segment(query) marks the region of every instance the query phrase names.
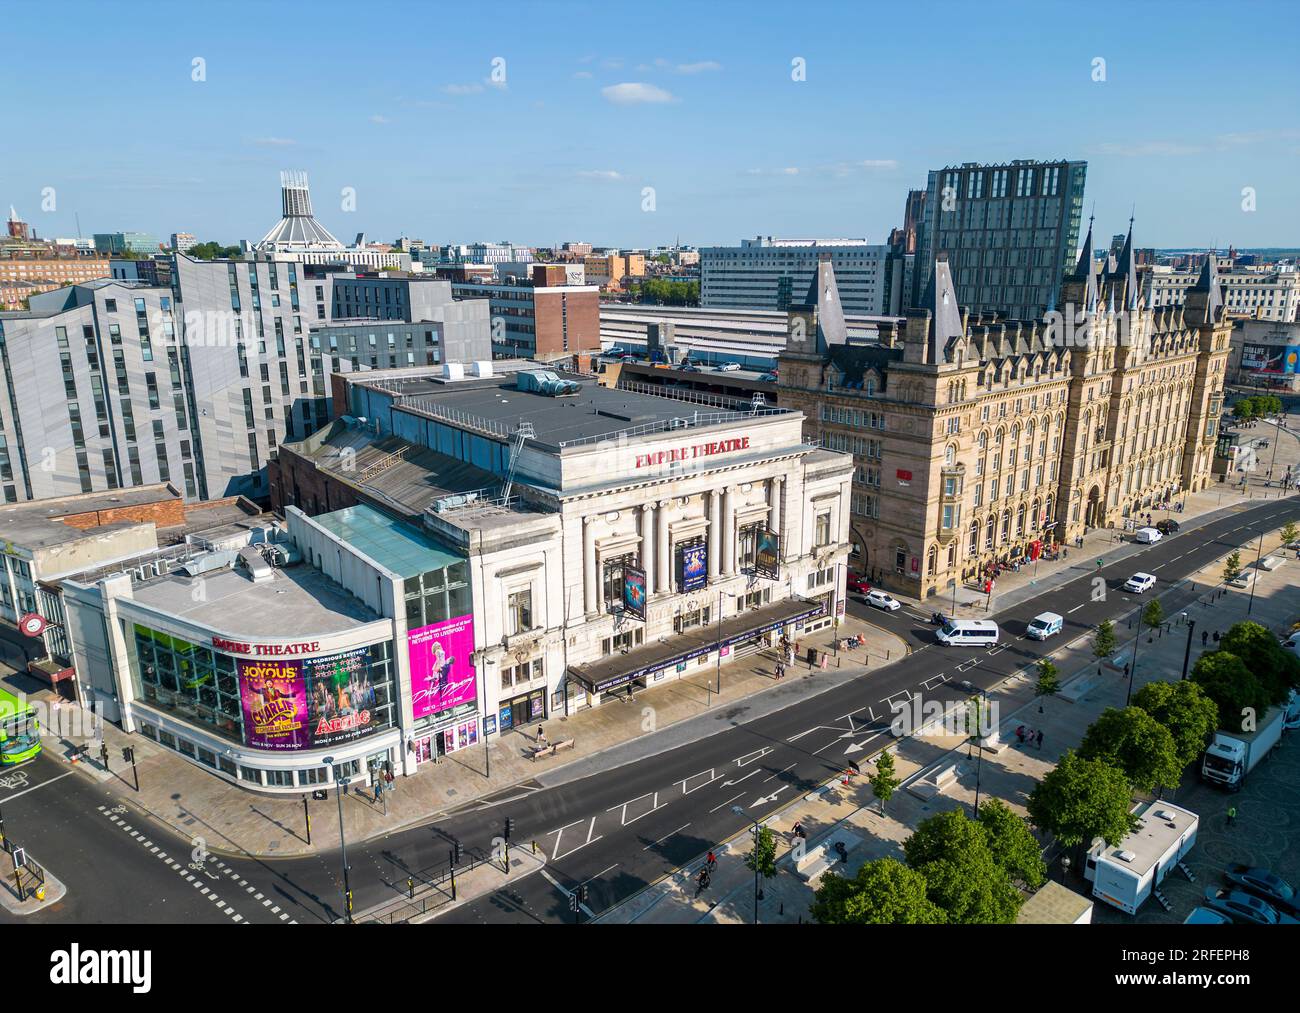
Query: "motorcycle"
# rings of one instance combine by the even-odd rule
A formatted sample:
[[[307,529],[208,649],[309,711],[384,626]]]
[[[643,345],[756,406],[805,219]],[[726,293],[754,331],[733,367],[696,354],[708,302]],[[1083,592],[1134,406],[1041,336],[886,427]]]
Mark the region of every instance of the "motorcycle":
[[[946,621],[946,616],[940,612],[934,612],[929,620],[932,625],[943,625]]]

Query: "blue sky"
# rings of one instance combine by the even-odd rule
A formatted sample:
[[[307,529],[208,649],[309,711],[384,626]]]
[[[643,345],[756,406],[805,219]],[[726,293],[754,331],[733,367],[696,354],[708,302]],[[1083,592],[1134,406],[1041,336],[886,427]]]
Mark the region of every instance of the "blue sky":
[[[756,234],[863,237],[880,243],[901,219],[907,189],[924,186],[927,170],[956,162],[1068,157],[1088,160],[1088,197],[1104,236],[1123,229],[1134,204],[1140,246],[1300,245],[1300,123],[1291,3],[1079,3],[669,2],[332,3],[80,4],[53,2],[9,7],[0,92],[8,97],[5,157],[0,160],[0,205],[13,204],[45,237],[94,231],[191,232],[225,242],[259,238],[278,218],[278,170],[306,169],[318,218],[340,238],[418,236],[435,243],[507,238],[538,245],[580,238],[599,244],[730,243]],[[343,188],[355,188],[356,211],[341,210]],[[806,81],[791,80],[794,58],[806,61]],[[192,81],[193,59],[205,60],[206,81]],[[54,187],[56,209],[40,209],[46,187]],[[1245,187],[1254,189],[1255,211],[1241,209]],[[1105,59],[1105,81],[1092,80],[1097,57]],[[495,59],[504,60],[505,81],[492,81]],[[654,211],[643,210],[644,187],[654,189]]]

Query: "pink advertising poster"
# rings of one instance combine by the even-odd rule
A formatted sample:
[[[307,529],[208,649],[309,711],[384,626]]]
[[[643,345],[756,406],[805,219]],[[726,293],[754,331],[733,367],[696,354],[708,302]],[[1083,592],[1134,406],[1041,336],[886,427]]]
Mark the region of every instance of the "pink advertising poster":
[[[474,649],[473,616],[466,615],[408,632],[408,651],[413,699],[413,717],[418,718],[442,712],[476,699],[476,673],[470,657]]]

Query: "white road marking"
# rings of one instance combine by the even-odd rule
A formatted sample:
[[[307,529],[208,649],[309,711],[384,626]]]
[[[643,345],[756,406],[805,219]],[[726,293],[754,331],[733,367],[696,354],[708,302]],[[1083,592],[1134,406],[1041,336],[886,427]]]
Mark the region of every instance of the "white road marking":
[[[761,758],[772,751],[772,747],[764,747],[751,754],[747,754],[735,760],[736,766],[742,766],[748,763]]]
[[[743,793],[739,793],[716,807],[709,812],[713,813],[730,804],[743,795]]]
[[[785,773],[797,765],[797,760],[796,763],[792,763],[782,770],[771,775],[762,782],[765,783]]]
[[[1084,603],[1072,609],[1068,610],[1067,614],[1071,614],[1076,611],[1084,607],[1088,603]]]
[[[2,800],[7,803],[26,794],[39,789],[55,782],[76,772],[74,771],[68,771],[41,783],[25,789],[12,795],[5,795]]]
[[[732,786],[740,783],[752,776],[760,773],[762,768],[755,768],[745,775],[735,780],[729,780],[722,782],[722,786]]]

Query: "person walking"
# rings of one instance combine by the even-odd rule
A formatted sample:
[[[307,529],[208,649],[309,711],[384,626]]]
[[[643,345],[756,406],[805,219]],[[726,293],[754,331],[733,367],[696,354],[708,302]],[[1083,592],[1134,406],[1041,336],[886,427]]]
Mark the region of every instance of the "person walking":
[[[1227,812],[1227,817],[1226,824],[1228,828],[1234,826],[1237,814],[1236,806],[1230,806]]]
[[[1216,645],[1220,642],[1220,633],[1216,630],[1213,634],[1213,639]]]
[[[710,850],[707,855],[706,860],[706,865],[707,869],[710,874],[715,870],[717,863],[717,857],[713,850]]]
[[[1209,635],[1209,630],[1203,630],[1202,635],[1202,640],[1203,648],[1207,646]]]
[[[1037,747],[1040,751],[1043,744],[1044,734],[1041,728],[1037,733],[1036,740]]]
[[[543,727],[544,726],[539,725],[537,733],[537,741],[539,745],[545,746],[547,742]]]
[[[1016,733],[1018,743],[1023,745],[1025,740],[1025,729],[1024,725],[1017,726]]]

